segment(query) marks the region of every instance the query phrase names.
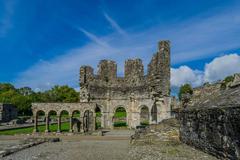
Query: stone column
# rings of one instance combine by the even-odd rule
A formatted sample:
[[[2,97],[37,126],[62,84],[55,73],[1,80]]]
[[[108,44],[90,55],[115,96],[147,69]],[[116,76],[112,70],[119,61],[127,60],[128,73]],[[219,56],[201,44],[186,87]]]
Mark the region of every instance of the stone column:
[[[49,131],[49,115],[46,115],[46,127],[45,132],[48,133]]]
[[[92,131],[95,131],[96,129],[96,115],[93,116],[93,120],[92,125],[93,123],[92,127]]]
[[[38,131],[38,116],[36,115],[34,115],[34,131],[32,132],[37,133]]]
[[[83,125],[84,123],[84,118],[82,117],[80,117],[80,132],[83,133],[84,131]]]
[[[58,127],[57,132],[60,133],[61,131],[61,115],[57,115],[58,123]]]
[[[105,114],[106,113],[102,112],[101,117],[101,127],[104,128],[105,128]]]
[[[71,114],[69,117],[70,122],[69,120],[69,128],[70,126],[69,132],[72,133],[73,131],[73,126],[72,122],[73,120],[73,116]]]

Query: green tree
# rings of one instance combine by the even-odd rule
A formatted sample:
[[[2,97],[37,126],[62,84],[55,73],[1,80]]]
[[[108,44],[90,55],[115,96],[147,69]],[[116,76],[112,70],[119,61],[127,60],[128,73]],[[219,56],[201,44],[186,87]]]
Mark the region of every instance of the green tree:
[[[29,87],[23,87],[18,89],[17,88],[17,92],[22,95],[25,96],[27,96],[32,94],[35,92]]]
[[[79,100],[79,93],[72,88],[68,87],[70,86],[65,85],[63,86],[55,86],[50,90],[46,92],[45,98],[51,102],[78,102]]]
[[[191,94],[192,95],[193,94],[193,90],[190,84],[185,84],[181,86],[179,92],[178,96],[180,100],[182,100],[182,96],[185,94]]]
[[[31,115],[31,106],[32,100],[30,96],[25,96],[18,94],[19,95],[15,95],[14,98],[13,96],[11,102],[16,106],[17,106],[18,111],[19,115]]]
[[[8,83],[0,83],[0,94],[6,92],[10,90],[15,90],[15,88],[12,84]]]

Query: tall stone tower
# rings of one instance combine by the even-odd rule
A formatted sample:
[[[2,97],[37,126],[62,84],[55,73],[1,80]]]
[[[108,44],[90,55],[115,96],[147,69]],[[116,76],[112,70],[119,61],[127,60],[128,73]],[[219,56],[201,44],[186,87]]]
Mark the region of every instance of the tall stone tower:
[[[148,66],[148,80],[150,88],[150,89],[154,94],[156,96],[161,97],[166,96],[170,96],[170,41],[160,41],[158,44],[158,50],[156,54],[153,57],[149,65]]]

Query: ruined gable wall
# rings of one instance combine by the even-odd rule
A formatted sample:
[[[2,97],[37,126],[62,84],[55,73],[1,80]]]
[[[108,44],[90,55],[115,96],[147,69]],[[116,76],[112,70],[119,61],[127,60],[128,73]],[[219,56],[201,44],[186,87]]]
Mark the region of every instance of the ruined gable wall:
[[[109,60],[101,60],[98,66],[98,71],[96,75],[93,74],[93,70],[90,66],[85,66],[81,67],[80,72],[80,83],[81,89],[80,94],[81,96],[81,92],[88,92],[83,95],[89,94],[90,99],[106,99],[110,97],[114,99],[128,99],[133,93],[135,97],[144,98],[150,98],[152,93],[153,92],[157,92],[159,96],[169,96],[170,92],[170,46],[169,41],[160,41],[159,46],[158,52],[153,58],[149,65],[148,74],[144,76],[144,67],[141,59],[130,59],[125,61],[125,68],[124,77],[117,77],[117,65],[115,61]]]

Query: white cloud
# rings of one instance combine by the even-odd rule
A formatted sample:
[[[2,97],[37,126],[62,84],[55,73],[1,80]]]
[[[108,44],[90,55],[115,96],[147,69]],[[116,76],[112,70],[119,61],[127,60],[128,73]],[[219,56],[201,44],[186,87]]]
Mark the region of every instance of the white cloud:
[[[197,86],[202,84],[203,80],[203,73],[201,71],[197,70],[193,70],[187,66],[181,66],[178,68],[172,68],[171,71],[171,85],[174,87],[179,87],[184,84],[187,83],[191,84],[193,86]]]
[[[57,84],[67,84],[75,88],[78,86],[79,72],[79,67],[82,65],[91,65],[96,69],[99,60],[104,59],[112,59],[117,61],[121,76],[123,72],[124,61],[128,58],[134,58],[138,57],[142,59],[145,67],[145,69],[153,54],[156,50],[157,42],[162,39],[167,39],[171,40],[171,56],[172,64],[176,64],[194,60],[212,57],[216,56],[224,50],[233,49],[240,47],[240,26],[240,10],[234,10],[233,8],[231,12],[227,11],[210,16],[207,18],[197,17],[194,19],[175,24],[170,24],[162,27],[162,24],[156,25],[152,28],[148,28],[139,32],[132,31],[135,29],[128,29],[128,36],[119,36],[120,31],[115,25],[117,32],[102,37],[98,37],[90,33],[83,29],[80,29],[92,42],[82,46],[67,50],[62,56],[56,57],[46,62],[45,61],[41,61],[20,74],[16,78],[14,82],[17,86],[29,86],[33,88],[47,89],[51,86]],[[172,69],[173,73],[172,83],[179,86],[181,83],[188,82],[197,85],[201,84],[200,80],[208,79],[212,80],[212,77],[202,78],[202,75],[206,75],[199,71],[190,69],[185,66],[177,69]],[[108,20],[111,24],[111,20],[109,16]],[[183,75],[181,72],[188,73]],[[174,75],[178,74],[179,78]],[[113,22],[111,26],[115,26]]]
[[[108,47],[108,44],[101,39],[99,38],[95,35],[87,31],[82,28],[79,28],[79,30],[85,34],[89,39],[99,45],[103,46],[104,47]]]
[[[118,25],[116,21],[115,21],[105,12],[104,11],[104,16],[106,19],[115,30],[122,35],[126,36],[127,35],[125,31]]]
[[[184,84],[187,83],[191,84],[194,87],[201,85],[205,82],[213,82],[218,80],[222,80],[227,76],[232,75],[236,73],[240,73],[240,56],[237,54],[230,54],[215,58],[210,62],[205,64],[205,66],[204,71],[194,70],[187,66],[181,66],[178,68],[172,68],[171,71],[171,83],[172,87],[179,87]]]
[[[213,61],[205,65],[205,67],[204,78],[206,82],[211,82],[223,79],[224,78],[227,76],[231,75],[235,73],[240,73],[240,56],[236,54],[228,54],[230,55],[226,55],[219,57],[215,58]]]

